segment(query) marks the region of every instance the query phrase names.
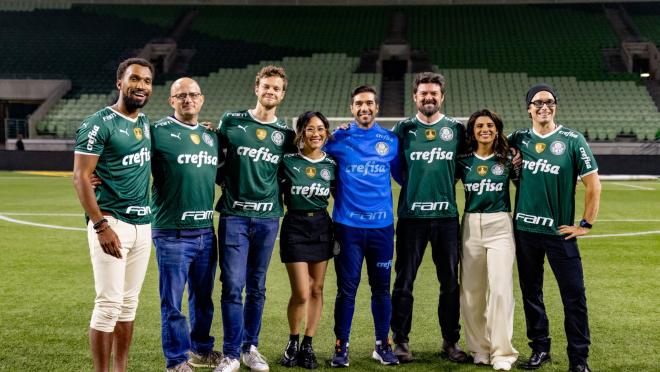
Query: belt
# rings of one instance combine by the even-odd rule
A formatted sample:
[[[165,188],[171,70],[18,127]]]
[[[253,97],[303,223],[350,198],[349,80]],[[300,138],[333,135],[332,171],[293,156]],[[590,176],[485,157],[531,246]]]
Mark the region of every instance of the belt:
[[[287,214],[300,216],[315,217],[313,216],[327,215],[327,210],[323,209],[321,210],[313,210],[309,211],[297,210],[287,210]]]

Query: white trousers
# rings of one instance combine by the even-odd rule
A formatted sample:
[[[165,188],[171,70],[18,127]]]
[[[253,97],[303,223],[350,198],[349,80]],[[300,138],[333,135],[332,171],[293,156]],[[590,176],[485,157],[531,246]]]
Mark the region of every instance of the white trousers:
[[[461,288],[460,304],[463,317],[467,348],[473,355],[488,359],[491,364],[501,361],[516,362],[518,353],[511,344],[513,329],[514,306],[513,287],[513,265],[515,257],[515,247],[512,221],[510,215],[504,211],[494,213],[465,213],[462,225]]]
[[[118,236],[121,243],[121,260],[105,253],[100,246],[97,235],[90,220],[87,228],[90,253],[94,276],[96,293],[95,304],[90,323],[90,327],[96,330],[106,332],[113,332],[117,321],[125,322],[134,320],[138,304],[138,298],[145,276],[151,251],[151,224],[137,225],[129,224],[109,216],[105,216],[110,226]]]

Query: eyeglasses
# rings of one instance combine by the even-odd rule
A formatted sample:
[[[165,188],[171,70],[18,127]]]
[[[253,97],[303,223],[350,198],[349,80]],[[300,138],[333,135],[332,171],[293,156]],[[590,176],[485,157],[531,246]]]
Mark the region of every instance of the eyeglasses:
[[[552,100],[543,101],[541,100],[537,100],[531,102],[536,108],[540,109],[545,105],[549,106],[548,107],[548,108],[552,108],[556,106],[556,101]]]
[[[175,98],[180,101],[185,101],[185,100],[188,96],[191,100],[196,101],[201,95],[202,97],[202,93],[194,92],[190,92],[192,93],[182,93],[175,95],[171,96],[171,98]]]

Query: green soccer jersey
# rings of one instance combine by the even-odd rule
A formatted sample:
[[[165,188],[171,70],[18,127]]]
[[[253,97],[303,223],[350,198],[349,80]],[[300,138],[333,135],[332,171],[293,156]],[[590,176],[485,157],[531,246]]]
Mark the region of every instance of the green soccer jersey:
[[[213,209],[215,186],[215,179],[218,162],[219,146],[216,133],[198,125],[191,126],[180,122],[175,117],[166,117],[151,126],[152,142],[152,172],[153,176],[152,195],[152,208],[154,215],[153,229],[199,229],[213,226]]]
[[[498,158],[493,154],[487,157],[483,158],[473,153],[471,154],[459,157],[457,169],[457,177],[460,178],[463,184],[465,193],[465,207],[464,212],[469,213],[481,213],[510,212],[509,182],[510,162],[507,160],[504,164],[498,161]]]
[[[102,182],[95,190],[97,203],[101,211],[107,212],[118,219],[131,224],[147,224],[151,222],[151,209],[149,203],[149,189],[151,149],[150,129],[147,117],[141,113],[134,120],[110,108],[106,107],[85,119],[76,133],[75,153],[99,157],[95,171]]]
[[[282,207],[279,195],[279,188],[277,180],[278,166],[284,154],[297,151],[293,141],[295,133],[284,121],[278,120],[268,123],[261,122],[252,116],[248,109],[244,111],[225,113],[221,119],[218,134],[222,147],[226,150],[226,160],[223,168],[224,180],[222,187],[222,195],[215,208],[223,215],[232,215],[249,217],[270,218],[282,216]]]
[[[554,235],[559,235],[557,226],[574,224],[575,196],[577,177],[583,177],[598,170],[595,159],[585,139],[580,133],[559,125],[554,131],[545,135],[539,135],[532,129],[518,130],[509,136],[509,143],[521,151],[523,159],[519,186],[516,193],[516,203],[514,215],[515,228],[524,231]]]
[[[410,118],[396,124],[393,131],[399,139],[399,154],[401,161],[404,180],[399,198],[398,213],[398,218],[423,218],[454,217],[458,215],[455,197],[455,175],[457,156],[462,151],[465,135],[465,128],[458,120],[443,115],[438,121],[428,124],[423,123],[416,117]]]
[[[322,158],[315,160],[310,159],[299,153],[285,154],[280,167],[280,184],[281,190],[284,196],[284,202],[289,210],[308,211],[326,209],[328,205],[328,199],[330,196],[330,187],[335,178],[336,162],[327,155]]]

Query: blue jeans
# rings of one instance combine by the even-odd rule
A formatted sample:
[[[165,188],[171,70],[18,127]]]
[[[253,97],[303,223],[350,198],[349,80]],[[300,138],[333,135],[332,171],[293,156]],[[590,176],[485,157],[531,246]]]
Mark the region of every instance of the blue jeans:
[[[223,351],[224,355],[238,359],[241,351],[247,351],[251,345],[258,346],[258,341],[265,298],[266,286],[266,275],[279,226],[279,218],[255,218],[235,216],[225,216],[220,218],[218,232],[220,265],[221,271],[220,280],[222,284],[221,305],[224,336]],[[244,304],[242,295],[244,287],[246,294]]]
[[[213,231],[195,236],[165,236],[161,234],[153,239],[156,249],[159,274],[159,284],[161,304],[161,321],[162,345],[168,369],[189,359],[187,353],[190,349],[196,353],[204,354],[212,351],[214,344],[214,337],[210,336],[210,332],[214,311],[212,296],[217,258],[217,251]],[[188,283],[188,293],[190,324],[190,331],[186,318],[181,310],[183,293],[186,283]]]
[[[335,239],[339,242],[340,252],[335,258],[335,266],[338,290],[336,298],[334,315],[335,321],[334,331],[337,339],[348,342],[355,308],[355,298],[360,281],[363,261],[366,259],[368,277],[371,290],[371,307],[374,323],[376,340],[387,340],[389,332],[392,307],[390,293],[390,281],[393,253],[393,242],[394,232],[393,225],[381,228],[357,228],[335,223]]]

